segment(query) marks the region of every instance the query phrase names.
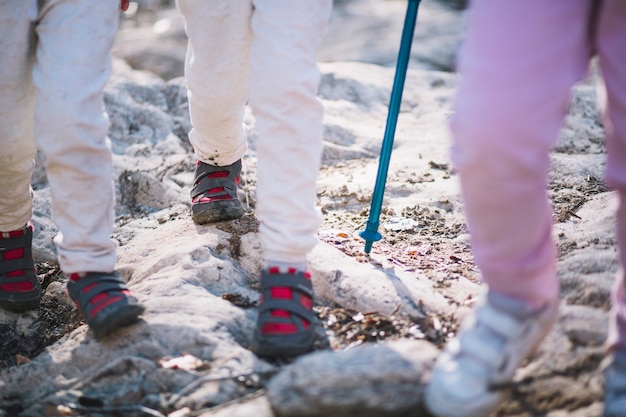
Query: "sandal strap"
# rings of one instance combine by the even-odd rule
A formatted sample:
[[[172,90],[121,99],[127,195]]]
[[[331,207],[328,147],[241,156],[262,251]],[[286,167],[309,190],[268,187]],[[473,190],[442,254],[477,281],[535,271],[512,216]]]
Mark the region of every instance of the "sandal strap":
[[[293,316],[297,316],[309,322],[312,322],[312,312],[297,302],[283,299],[270,299],[263,302],[263,305],[260,309],[259,314],[264,314],[272,311],[273,310],[284,310],[290,313],[290,317],[271,316],[271,322],[294,323]],[[295,323],[301,328],[301,323],[296,320]]]
[[[216,188],[223,188],[224,191],[211,194],[216,197],[223,196],[237,197],[237,187],[236,182],[241,172],[242,164],[241,159],[232,164],[225,166],[215,166],[200,162],[196,167],[194,177],[194,185],[190,193],[192,199],[209,191]],[[225,177],[218,177],[210,178],[209,175],[218,172],[226,172],[229,174]]]
[[[207,177],[193,187],[192,192],[192,199],[198,196],[206,193],[213,189],[218,188],[223,188],[223,191],[213,192],[211,193],[211,197],[225,196],[229,196],[236,195],[237,190],[235,181],[228,178],[229,177],[211,178]]]
[[[35,273],[31,274],[27,273],[23,275],[12,277],[6,276],[10,272],[20,270],[30,271],[34,270],[34,262],[32,258],[32,238],[33,232],[31,226],[25,228],[23,236],[4,238],[0,240],[0,284],[8,282],[21,282],[27,280],[34,284],[35,280],[39,281]],[[8,260],[2,260],[2,254],[8,251],[17,249],[23,249],[23,256],[19,258]]]
[[[32,242],[32,231],[29,236],[25,235],[16,237],[4,238],[0,240],[0,253],[7,251],[18,249],[30,250]]]
[[[294,289],[312,298],[313,296],[312,284],[310,278],[306,277],[306,273],[301,271],[294,273],[268,273],[267,271],[263,271],[261,275],[261,291],[269,290],[274,287],[287,287],[291,289]]]
[[[288,311],[291,316],[296,315],[310,323],[314,320],[314,314],[312,310],[308,309],[302,305],[301,300],[302,296],[306,296],[312,300],[313,298],[313,292],[311,280],[305,276],[305,273],[300,271],[294,274],[288,273],[279,273],[271,274],[263,270],[261,277],[261,290],[263,297],[263,302],[258,313],[262,315],[276,309]],[[287,287],[294,291],[294,297],[291,299],[273,298],[271,295],[271,289],[275,287]],[[291,317],[278,317],[272,316],[270,321],[274,322],[295,323],[302,331],[302,325],[299,320],[295,320]]]
[[[32,260],[33,259],[25,258],[12,259],[14,260],[2,261],[0,263],[0,283],[5,278],[7,273],[18,270],[30,270],[34,269],[34,264]],[[23,276],[10,277],[13,278],[19,278],[19,282],[23,280]]]
[[[125,282],[116,270],[111,273],[101,272],[90,272],[76,281],[69,280],[67,286],[70,296],[80,307],[87,317],[90,317],[90,312],[93,307],[91,300],[97,295],[104,293],[117,292],[121,292],[127,289]],[[88,291],[83,292],[84,288],[93,285]]]

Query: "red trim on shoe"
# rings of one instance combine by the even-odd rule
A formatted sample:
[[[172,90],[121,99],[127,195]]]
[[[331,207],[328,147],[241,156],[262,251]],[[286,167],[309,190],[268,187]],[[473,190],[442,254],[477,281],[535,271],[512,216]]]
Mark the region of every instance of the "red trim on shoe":
[[[266,323],[261,327],[261,332],[265,334],[292,334],[297,333],[297,326],[293,324],[283,323]]]
[[[80,280],[81,276],[81,274],[77,273],[72,273],[67,275],[70,280],[77,282],[76,281]]]
[[[281,323],[265,323],[260,330],[263,334],[293,334],[298,332],[298,328],[295,324]],[[293,292],[291,288],[285,287],[272,287],[270,293],[272,298],[285,299],[291,300],[293,297]],[[280,309],[275,309],[270,312],[272,317],[288,318],[292,316],[288,311]],[[306,295],[300,294],[300,302],[306,309],[311,310],[312,308],[312,299]],[[268,267],[268,274],[278,274],[282,272],[279,267]],[[306,320],[300,319],[303,326],[306,330],[310,327],[310,323]],[[296,274],[298,269],[290,266],[287,271],[288,274]],[[305,271],[304,274],[305,278],[310,279],[311,275],[309,271]],[[261,296],[258,303],[263,303],[263,297]]]
[[[7,232],[2,232],[0,235],[0,239],[12,238],[17,237],[21,237],[25,235],[25,228],[21,229]],[[25,227],[32,227],[30,224]]]
[[[102,294],[95,297],[94,298],[91,303],[94,304],[98,303],[101,300],[107,299],[107,300],[98,304],[91,312],[90,317],[93,317],[97,315],[99,311],[100,311],[107,306],[123,299],[124,298],[120,296],[116,296],[112,297],[107,294]]]
[[[311,308],[312,310],[312,302],[311,298],[305,295],[302,295],[301,298],[301,304],[306,308],[310,310]]]
[[[271,288],[271,296],[272,298],[276,298],[291,299],[293,295],[292,291],[290,288],[284,287],[273,287],[275,288]]]
[[[233,200],[233,197],[229,195],[214,197],[207,196],[207,194],[212,194],[219,193],[224,191],[224,187],[217,187],[207,191],[205,194],[199,196],[192,200],[192,204],[203,203],[208,203],[213,201],[228,200]],[[218,171],[220,172],[215,172],[208,175],[207,178],[225,178],[229,175],[228,171]],[[240,181],[240,177],[236,177],[235,182],[236,185],[239,185]],[[197,161],[197,165],[199,165],[201,161]]]
[[[192,201],[193,204],[202,203],[206,203],[214,201],[223,200],[233,200],[232,196],[227,195],[225,196],[214,197],[198,196],[201,198],[197,198]],[[223,191],[223,187],[219,189],[215,189],[208,191],[213,193]]]
[[[3,255],[3,259],[5,260],[9,260],[18,259],[24,256],[24,248],[18,248],[10,250],[4,252]]]
[[[0,291],[9,292],[27,292],[32,291],[35,287],[30,281],[26,280],[27,281],[7,283],[0,285]],[[19,259],[25,256],[25,248],[15,248],[17,249],[8,250],[1,254],[2,259],[0,261],[5,260],[12,260]],[[0,233],[0,240],[21,237],[26,234],[26,227],[31,227],[33,226],[29,223],[25,228],[7,232]],[[17,277],[25,275],[25,270],[21,269],[7,272],[7,277]]]
[[[215,172],[208,175],[207,177],[210,178],[223,178],[228,177],[228,172],[226,171],[218,171],[220,172]]]
[[[35,287],[28,281],[22,281],[24,282],[10,283],[0,285],[0,291],[7,292],[16,292],[14,293],[27,292],[32,291]],[[24,275],[23,273],[20,275]]]
[[[96,315],[104,308],[114,303],[123,299],[123,297],[119,296],[112,296],[108,293],[104,293],[95,295],[90,301],[89,304],[94,306],[90,313],[90,318]],[[81,275],[77,273],[73,273],[68,275],[71,280],[76,282],[81,279]],[[98,286],[98,284],[97,283],[86,286],[81,292],[85,293]],[[121,291],[124,295],[131,296],[130,291],[126,290]]]

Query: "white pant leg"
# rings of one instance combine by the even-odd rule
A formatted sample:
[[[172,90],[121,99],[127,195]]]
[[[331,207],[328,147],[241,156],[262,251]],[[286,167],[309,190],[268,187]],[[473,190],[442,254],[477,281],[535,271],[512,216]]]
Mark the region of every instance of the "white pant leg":
[[[32,79],[32,66],[35,44],[33,16],[29,16],[30,7],[35,3],[24,0],[25,1],[0,2],[0,214],[0,231],[11,231],[22,227],[31,219],[32,211],[31,177],[36,150],[33,137],[33,123],[34,93]]]
[[[251,50],[250,105],[256,118],[256,128],[259,134],[257,150],[258,177],[257,192],[257,216],[261,221],[260,234],[266,260],[293,262],[303,262],[317,242],[316,232],[322,219],[316,207],[316,181],[319,171],[323,141],[323,108],[317,97],[320,76],[316,61],[316,53],[326,29],[332,4],[332,0],[253,0],[255,8],[252,19],[253,40]]]
[[[187,35],[189,39],[185,69],[191,120],[193,128],[189,135],[190,141],[199,160],[213,165],[224,166],[229,165],[242,158],[247,148],[246,140],[242,128],[244,105],[248,96],[249,54],[251,37],[250,20],[252,9],[251,0],[177,0],[177,6],[185,18]]]
[[[52,199],[52,214],[60,232],[55,238],[61,267],[67,273],[90,271],[112,271],[116,261],[116,244],[111,238],[114,221],[114,189],[112,181],[112,158],[107,137],[108,124],[103,105],[103,90],[110,73],[112,64],[110,50],[119,22],[119,0],[40,0],[39,21],[36,30],[38,41],[33,76],[36,90],[35,129],[36,142],[46,157],[46,167]]]

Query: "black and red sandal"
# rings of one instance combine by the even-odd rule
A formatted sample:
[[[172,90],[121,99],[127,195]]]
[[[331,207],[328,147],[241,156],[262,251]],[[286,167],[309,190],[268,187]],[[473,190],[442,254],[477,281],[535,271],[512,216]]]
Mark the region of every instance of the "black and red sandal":
[[[116,270],[110,273],[94,272],[89,272],[83,275],[75,274],[70,274],[67,286],[68,292],[97,338],[101,337],[119,328],[129,324],[135,322],[145,309],[130,292],[121,276]]]
[[[238,198],[237,191],[242,166],[241,159],[232,164],[227,166],[213,166],[198,160],[194,175],[194,185],[190,193],[192,201],[192,218],[195,223],[202,224],[217,222],[235,219],[243,216],[244,212],[242,205]]]
[[[24,229],[0,233],[0,307],[11,311],[24,311],[38,308],[42,295],[42,288],[36,272],[32,255],[32,245],[33,229],[30,223]]]
[[[316,317],[312,309],[313,297],[313,290],[309,272],[298,271],[291,269],[287,272],[283,272],[278,268],[271,267],[261,273],[261,293],[259,311],[253,341],[252,350],[260,356],[275,357],[287,357],[299,355],[312,350],[315,339],[314,321]]]

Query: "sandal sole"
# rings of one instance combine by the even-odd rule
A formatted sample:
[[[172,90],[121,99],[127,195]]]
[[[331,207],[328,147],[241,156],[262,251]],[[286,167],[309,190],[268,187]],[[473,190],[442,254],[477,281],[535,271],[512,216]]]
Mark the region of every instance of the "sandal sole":
[[[4,299],[0,300],[0,308],[16,312],[20,312],[25,311],[37,309],[40,303],[41,298],[41,294],[34,297],[26,299],[18,300],[8,300]]]
[[[287,344],[266,342],[255,340],[259,337],[255,337],[251,350],[259,356],[266,357],[290,357],[297,356],[313,351],[313,339],[310,343],[294,344],[293,345]]]
[[[76,280],[68,279],[67,288],[71,299],[75,302],[85,321],[95,334],[99,338],[119,328],[136,320],[145,309],[131,294],[122,292],[129,291],[120,273],[115,271],[112,272],[90,272]],[[120,297],[100,310],[92,311],[98,306],[92,302],[94,297],[106,293],[110,296]]]
[[[10,297],[0,297],[0,308],[12,311],[19,312],[36,309],[39,305],[42,297],[42,291],[40,286],[34,290],[26,293],[3,293],[3,295],[10,294]]]
[[[96,319],[87,320],[88,325],[93,331],[97,338],[100,338],[115,331],[116,330],[138,321],[139,317],[145,310],[143,306],[137,303],[132,303],[119,306],[114,307],[116,308],[105,309],[97,314]]]
[[[244,213],[241,203],[237,200],[221,200],[208,203],[199,203],[192,205],[192,218],[195,223],[200,224],[212,223],[236,219],[242,217]]]

